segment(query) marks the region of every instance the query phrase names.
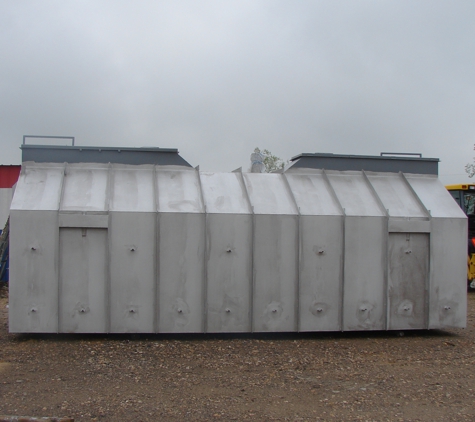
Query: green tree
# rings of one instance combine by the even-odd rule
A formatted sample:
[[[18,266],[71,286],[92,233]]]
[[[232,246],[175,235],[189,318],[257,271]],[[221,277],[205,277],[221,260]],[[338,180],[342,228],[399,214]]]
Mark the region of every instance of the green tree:
[[[280,158],[274,155],[267,149],[261,150],[257,147],[256,147],[252,156],[251,154],[251,160],[254,162],[253,156],[255,157],[254,153],[255,154],[259,154],[263,157],[262,162],[264,166],[264,171],[268,173],[283,169],[286,163]]]
[[[466,164],[465,169],[465,170],[468,175],[468,177],[472,178],[475,174],[475,162],[471,163]],[[475,149],[475,144],[474,146],[474,151]],[[474,159],[475,161],[475,158]]]

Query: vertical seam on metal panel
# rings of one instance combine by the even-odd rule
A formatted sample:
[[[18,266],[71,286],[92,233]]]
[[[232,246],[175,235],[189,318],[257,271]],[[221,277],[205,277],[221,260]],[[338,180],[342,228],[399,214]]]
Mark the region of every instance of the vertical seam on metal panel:
[[[202,285],[201,292],[202,290],[202,298],[201,302],[202,308],[201,312],[202,318],[201,328],[202,332],[206,333],[208,329],[207,319],[208,313],[208,302],[207,298],[208,290],[208,273],[207,269],[209,256],[208,245],[208,219],[207,208],[205,203],[200,172],[198,166],[195,170],[197,175],[200,197],[202,204],[203,215],[204,223],[204,247],[203,258]]]
[[[156,165],[154,165],[152,169],[152,174],[153,182],[152,180],[153,192],[154,216],[153,220],[154,228],[154,233],[153,258],[154,256],[153,265],[153,296],[153,317],[152,326],[154,333],[157,333],[159,329],[159,300],[158,277],[159,277],[158,270],[159,248],[158,237],[159,229],[160,229],[159,220],[158,188]]]
[[[326,169],[322,169],[322,174],[323,178],[332,197],[340,209],[341,214],[342,234],[342,248],[341,252],[342,256],[340,266],[340,300],[339,325],[340,331],[344,331],[344,295],[345,273],[345,252],[346,230],[346,212],[338,198],[325,170]]]
[[[248,206],[251,214],[251,234],[252,238],[251,247],[251,257],[250,274],[251,286],[249,294],[249,298],[250,302],[249,305],[250,331],[254,333],[254,322],[253,318],[254,314],[254,307],[255,285],[254,257],[255,247],[255,224],[256,226],[254,208],[252,205],[247,187],[241,170],[240,175],[241,175],[240,180],[246,198],[248,202]]]
[[[373,185],[369,179],[365,171],[363,169],[362,172],[365,181],[370,189],[385,217],[386,223],[385,238],[384,247],[385,251],[384,258],[384,272],[383,287],[385,293],[383,299],[383,307],[386,311],[384,314],[384,326],[386,330],[388,330],[389,322],[389,267],[388,269],[389,263],[388,255],[389,251],[388,249],[389,241],[389,210],[385,208],[383,203],[381,199],[377,193]]]
[[[111,235],[112,229],[110,207],[110,203],[112,187],[112,165],[113,164],[109,163],[108,168],[108,172],[106,194],[105,209],[108,213],[108,217],[107,240],[108,238],[106,255],[107,259],[106,276],[106,295],[105,299],[106,303],[106,331],[109,333],[111,330],[111,251]]]
[[[62,309],[61,305],[62,285],[62,281],[60,271],[60,238],[59,215],[60,211],[64,194],[65,184],[65,178],[67,174],[68,163],[64,163],[63,170],[63,176],[61,181],[60,192],[58,200],[57,209],[57,234],[55,256],[57,268],[57,277],[58,281],[57,290],[58,297],[57,298],[57,313],[58,311],[57,320],[57,332],[61,332],[61,313]]]
[[[433,219],[431,214],[417,194],[403,172],[399,172],[400,176],[423,210],[426,214],[430,224],[429,241],[428,243],[429,251],[428,255],[429,259],[429,269],[428,273],[426,277],[425,289],[426,295],[425,305],[426,309],[425,322],[425,328],[429,330],[430,324],[430,289],[433,271],[432,243],[433,239],[432,233]]]
[[[297,211],[297,224],[298,228],[297,233],[297,280],[295,292],[296,295],[295,300],[295,313],[294,311],[295,323],[294,327],[298,333],[300,331],[300,294],[301,288],[300,284],[301,262],[301,243],[302,239],[301,230],[301,213],[294,195],[289,183],[288,179],[285,173],[282,173],[283,178],[290,195]]]

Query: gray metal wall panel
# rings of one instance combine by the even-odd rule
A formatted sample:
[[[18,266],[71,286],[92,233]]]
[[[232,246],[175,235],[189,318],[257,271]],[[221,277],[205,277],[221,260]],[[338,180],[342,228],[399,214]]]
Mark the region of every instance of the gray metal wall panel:
[[[300,298],[300,331],[337,331],[341,329],[340,323],[341,303],[341,286],[343,274],[343,221],[341,216],[301,216],[300,221],[301,227],[300,288],[299,294]]]
[[[59,236],[60,251],[59,255],[60,299],[60,307],[59,320],[60,332],[73,333],[103,333],[108,331],[108,293],[107,289],[109,264],[107,246],[108,241],[106,229],[61,228]]]
[[[250,316],[251,304],[250,300],[252,277],[251,271],[252,265],[252,215],[228,215],[210,214],[207,218],[207,254],[208,258],[207,265],[207,332],[251,332],[251,321]]]
[[[426,287],[429,274],[429,235],[417,233],[390,233],[388,244],[388,300],[389,314],[388,329],[422,329],[427,328],[427,319],[428,313]]]
[[[298,217],[286,215],[256,215],[254,229],[254,284],[253,307],[253,331],[261,332],[296,331],[297,327],[296,313],[298,284]]]
[[[345,217],[344,292],[344,309],[343,330],[380,330],[385,329],[385,305],[386,287],[385,283],[387,252],[386,248],[387,228],[387,222],[385,218],[369,217]]]
[[[142,213],[112,212],[110,228],[110,301],[111,323],[110,331],[119,333],[136,332],[149,333],[154,332],[156,287],[155,264],[155,229],[156,213]]]
[[[58,270],[57,263],[58,221],[57,212],[51,211],[44,211],[40,213],[35,211],[17,211],[11,212],[10,229],[10,270],[9,293],[9,326],[10,332],[50,333],[58,331]]]
[[[455,327],[466,327],[467,297],[467,219],[432,218],[432,224],[430,247],[431,264],[430,271],[430,283],[429,328],[436,329]]]
[[[186,332],[192,333],[202,332],[204,328],[203,291],[204,284],[205,246],[205,214],[164,213],[159,216],[159,274],[158,278],[159,294],[159,332],[179,333]]]

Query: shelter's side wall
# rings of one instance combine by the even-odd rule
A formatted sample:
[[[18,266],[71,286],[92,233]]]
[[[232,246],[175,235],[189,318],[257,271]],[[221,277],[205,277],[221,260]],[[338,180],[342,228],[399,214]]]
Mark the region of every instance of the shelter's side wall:
[[[252,266],[252,216],[244,214],[238,215],[229,214],[223,215],[210,213],[207,217],[207,242],[206,246],[207,260],[207,332],[252,332],[251,322]]]
[[[156,230],[155,224],[156,220],[156,213],[151,213],[111,212],[110,223],[110,292],[111,332],[123,333],[132,332],[150,333],[155,331],[156,293],[155,260]]]
[[[59,310],[59,327],[61,332],[72,333],[100,333],[109,332],[109,306],[108,273],[110,266],[108,255],[108,230],[104,228],[62,227],[59,231],[59,287],[60,291]]]
[[[10,332],[41,333],[53,333],[58,331],[58,222],[58,214],[54,211],[25,211],[17,210],[11,213],[10,228],[10,267],[9,328]]]
[[[387,219],[380,217],[350,217],[346,216],[345,222],[344,271],[343,312],[343,330],[381,330],[386,328],[385,321],[385,297],[386,293],[387,249],[386,243],[387,235]]]
[[[175,333],[196,333],[204,331],[204,308],[205,258],[205,215],[196,213],[189,214],[161,213],[159,217],[159,252],[157,262],[159,270],[158,282],[159,320],[158,332]]]
[[[464,327],[466,323],[466,220],[437,180],[412,177],[407,185],[402,174],[392,196],[379,195],[387,181],[350,173],[317,173],[312,180],[292,176],[287,186],[284,175],[269,175],[273,189],[265,191],[267,175],[233,175],[223,179],[217,174],[205,176],[201,182],[197,171],[156,171],[157,179],[153,181],[149,167],[145,183],[154,183],[153,195],[141,194],[140,212],[128,207],[125,192],[136,189],[135,177],[111,178],[106,166],[90,166],[83,172],[77,165],[67,171],[69,182],[63,183],[64,168],[44,166],[24,173],[17,188],[11,213],[11,233],[10,332],[238,332],[368,330]],[[315,197],[306,202],[305,189],[300,186],[296,196],[291,189],[301,182],[310,188],[314,182],[318,184],[319,198],[331,198],[331,207],[314,206]],[[412,197],[414,206],[407,207],[403,199]],[[228,179],[233,181],[233,189],[227,193]],[[433,218],[425,208],[433,209]],[[372,190],[371,179],[377,188]]]
[[[430,249],[431,263],[430,271],[429,310],[429,328],[433,329],[466,327],[467,302],[466,297],[467,292],[466,275],[466,259],[467,219],[432,218]]]
[[[253,307],[253,331],[262,332],[298,331],[296,311],[298,307],[297,297],[298,287],[298,216],[290,215],[256,215],[254,229],[254,282]]]
[[[343,256],[343,219],[339,216],[300,216],[300,242],[301,246],[300,267],[299,312],[299,331],[337,331],[341,329],[341,307]]]

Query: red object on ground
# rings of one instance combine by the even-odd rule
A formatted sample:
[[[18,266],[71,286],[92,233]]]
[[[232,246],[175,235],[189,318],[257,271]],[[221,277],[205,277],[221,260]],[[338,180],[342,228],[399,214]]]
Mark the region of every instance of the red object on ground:
[[[18,180],[21,168],[21,165],[0,165],[0,188],[11,188],[15,185]]]

